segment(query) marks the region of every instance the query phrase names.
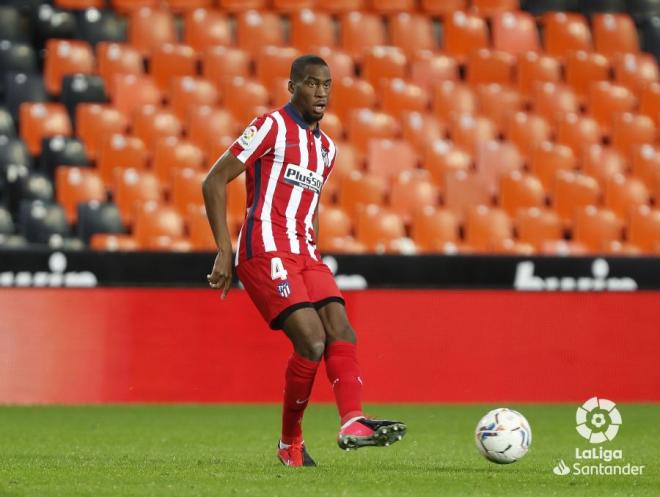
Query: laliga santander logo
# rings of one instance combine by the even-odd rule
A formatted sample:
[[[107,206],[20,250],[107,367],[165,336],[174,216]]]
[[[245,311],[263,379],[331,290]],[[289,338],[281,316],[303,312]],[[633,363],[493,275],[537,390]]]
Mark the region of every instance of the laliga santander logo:
[[[622,419],[615,403],[609,400],[595,397],[588,399],[576,412],[576,429],[579,434],[593,444],[598,444],[606,441],[610,441],[615,438],[622,423]]]

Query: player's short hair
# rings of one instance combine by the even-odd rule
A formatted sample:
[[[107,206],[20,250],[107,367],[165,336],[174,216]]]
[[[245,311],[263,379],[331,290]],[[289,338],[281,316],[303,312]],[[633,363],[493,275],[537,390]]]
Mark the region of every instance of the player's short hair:
[[[316,55],[309,54],[298,57],[294,60],[291,66],[290,75],[290,79],[295,82],[303,79],[305,75],[305,71],[308,65],[319,65],[328,67],[328,65],[324,59]]]

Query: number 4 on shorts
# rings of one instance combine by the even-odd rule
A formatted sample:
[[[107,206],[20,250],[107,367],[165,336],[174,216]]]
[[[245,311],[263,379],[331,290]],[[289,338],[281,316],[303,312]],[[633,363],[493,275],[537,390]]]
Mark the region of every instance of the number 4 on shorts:
[[[272,280],[280,279],[286,281],[288,274],[282,262],[281,258],[277,257],[271,258],[271,276]]]

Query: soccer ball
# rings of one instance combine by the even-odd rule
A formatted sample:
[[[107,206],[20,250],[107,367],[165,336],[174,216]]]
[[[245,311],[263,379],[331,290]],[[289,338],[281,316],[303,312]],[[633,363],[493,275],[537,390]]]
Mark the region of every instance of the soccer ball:
[[[475,431],[476,446],[480,453],[488,460],[499,464],[508,464],[517,461],[527,453],[532,441],[532,433],[529,424],[523,415],[516,411],[506,408],[500,408],[489,411],[478,423]]]

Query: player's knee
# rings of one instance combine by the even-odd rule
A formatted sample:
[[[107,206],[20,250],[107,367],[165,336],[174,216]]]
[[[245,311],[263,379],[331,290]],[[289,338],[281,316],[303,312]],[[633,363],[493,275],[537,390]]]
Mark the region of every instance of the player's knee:
[[[321,336],[317,337],[311,337],[299,343],[296,352],[300,355],[310,360],[316,361],[320,360],[323,356],[325,349],[325,342],[324,337]]]
[[[339,341],[345,341],[353,343],[357,342],[356,341],[356,335],[354,330],[348,321],[344,322],[338,323],[328,323],[326,330],[327,340],[328,342]]]

